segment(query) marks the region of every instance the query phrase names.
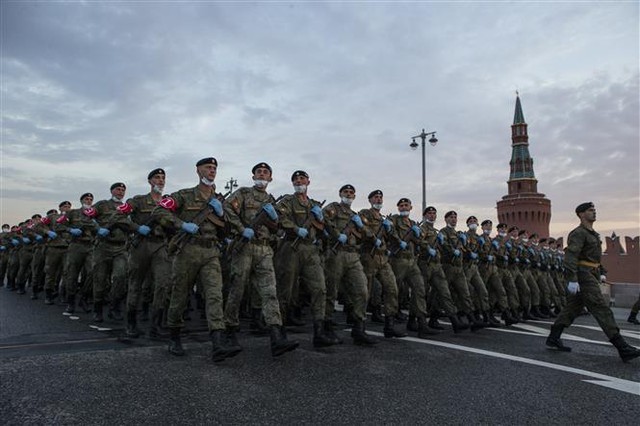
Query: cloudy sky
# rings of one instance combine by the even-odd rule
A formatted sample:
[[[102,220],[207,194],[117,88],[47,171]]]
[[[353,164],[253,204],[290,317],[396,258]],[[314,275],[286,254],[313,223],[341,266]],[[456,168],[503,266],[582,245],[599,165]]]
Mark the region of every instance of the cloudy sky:
[[[520,92],[538,186],[552,201],[552,234],[563,235],[575,225],[574,206],[589,199],[597,203],[600,232],[635,236],[640,233],[639,64],[639,2],[592,3],[560,2],[306,2],[56,2],[2,1],[0,221],[13,223],[69,199],[76,205],[80,194],[90,190],[98,199],[107,198],[111,182],[126,181],[129,195],[148,191],[146,174],[156,166],[167,169],[167,192],[196,184],[194,162],[211,154],[219,160],[218,189],[233,177],[242,185],[250,184],[250,169],[256,162],[267,161],[275,168],[271,191],[276,195],[290,191],[290,174],[304,168],[311,176],[310,194],[319,200],[336,201],[339,186],[351,182],[358,191],[355,208],[367,207],[366,195],[377,187],[385,192],[385,212],[394,212],[397,199],[404,196],[413,199],[417,218],[421,203],[421,154],[408,148],[412,137],[424,129],[437,132],[438,145],[427,147],[427,203],[437,206],[440,212],[455,208],[462,217],[496,218],[496,201],[506,194],[516,89]]]

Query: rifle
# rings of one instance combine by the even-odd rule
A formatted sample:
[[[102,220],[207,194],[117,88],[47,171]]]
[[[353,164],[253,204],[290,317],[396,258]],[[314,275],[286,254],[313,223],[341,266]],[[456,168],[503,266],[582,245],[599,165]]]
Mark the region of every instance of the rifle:
[[[309,216],[303,225],[304,228],[309,228],[311,225],[315,220],[315,218],[312,213],[309,213]],[[302,237],[298,236],[296,238],[291,245],[292,251],[296,251],[300,242],[301,238]],[[323,200],[322,203],[320,203],[319,207],[322,208],[326,201],[327,200]]]
[[[248,226],[242,221],[246,228],[250,228],[255,229],[260,226],[264,224],[268,220],[265,220],[266,215],[266,211],[261,207],[259,212],[253,219],[250,225]],[[250,241],[246,238],[242,238],[242,239],[234,244],[233,245],[232,256],[237,254],[244,249],[245,245]],[[277,198],[273,204],[275,210],[275,204],[287,195],[282,195]]]
[[[344,234],[348,237],[353,233],[357,236],[361,236],[353,228],[355,225],[351,219],[349,219],[349,220],[344,227],[340,233]],[[336,251],[341,242],[337,241],[336,242],[332,247],[331,249],[333,253],[336,253]]]
[[[212,208],[207,201],[206,206],[201,210],[191,222],[199,226],[207,219],[217,226],[221,227],[225,227],[225,222],[216,215],[211,215],[213,212]],[[168,252],[170,255],[179,253],[190,239],[193,235],[183,231],[181,231],[172,237],[168,244]]]
[[[380,225],[377,231],[374,236],[377,241],[381,235],[382,237],[382,232],[384,228],[383,223],[389,216],[385,217],[386,216],[381,216],[381,220]],[[375,242],[374,240],[374,244],[370,252],[370,255],[373,256],[377,247],[375,246]]]
[[[412,232],[412,224],[408,229],[400,240],[400,242],[406,242],[407,238],[409,238]],[[392,254],[392,255],[396,255],[401,249],[399,246]],[[414,225],[420,227],[424,222],[424,220],[422,220],[422,221]]]
[[[148,219],[144,222],[143,226],[151,227],[151,226],[155,220],[154,214],[156,210],[161,207],[157,204],[152,210]],[[136,232],[132,238],[131,241],[131,245],[132,247],[136,247],[140,244],[142,236],[142,235]]]

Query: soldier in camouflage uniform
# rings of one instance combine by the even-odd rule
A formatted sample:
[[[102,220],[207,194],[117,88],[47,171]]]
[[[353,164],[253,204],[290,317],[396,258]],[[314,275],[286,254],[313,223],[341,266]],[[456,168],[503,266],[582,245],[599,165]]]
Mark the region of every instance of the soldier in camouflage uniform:
[[[368,292],[370,296],[370,301],[374,314],[380,315],[382,298],[374,297],[372,291],[375,278],[380,283],[382,290],[381,295],[384,299],[384,336],[388,338],[399,337],[405,337],[407,334],[394,329],[394,318],[398,312],[398,289],[392,267],[389,262],[388,248],[392,235],[392,222],[388,219],[383,217],[380,211],[383,205],[383,193],[379,189],[371,192],[368,197],[371,208],[361,210],[358,214],[364,225],[361,230],[362,237],[361,256],[361,261],[368,283]]]
[[[580,220],[580,225],[569,233],[568,240],[568,246],[565,253],[565,277],[567,281],[568,304],[561,312],[551,328],[551,332],[546,341],[547,346],[566,352],[572,350],[563,344],[560,337],[565,327],[569,327],[582,311],[586,307],[596,320],[610,341],[617,349],[622,360],[627,362],[640,356],[640,350],[627,344],[621,335],[611,310],[602,295],[600,283],[606,281],[606,270],[601,266],[602,244],[599,234],[592,228],[596,218],[596,210],[594,204],[590,202],[579,204],[575,211]]]
[[[411,201],[407,198],[402,198],[397,202],[398,214],[393,215],[388,219],[392,222],[393,241],[391,245],[391,252],[390,263],[398,285],[405,281],[411,290],[410,299],[409,321],[407,323],[407,331],[418,331],[418,338],[426,338],[431,335],[439,334],[439,331],[429,329],[427,325],[426,293],[423,277],[417,262],[416,249],[416,244],[420,242],[421,229],[409,216],[412,209]]]
[[[1,229],[0,238],[0,287],[4,286],[5,282],[5,278],[7,274],[9,256],[10,244],[10,240],[9,236],[10,230],[10,225],[7,224],[3,224]]]
[[[499,223],[497,226],[497,234],[492,241],[492,245],[494,249],[498,268],[498,273],[501,279],[502,284],[506,291],[509,304],[509,312],[503,311],[502,318],[506,323],[508,321],[515,324],[520,321],[519,313],[520,305],[520,297],[512,274],[510,268],[510,246],[511,248],[510,238],[507,232],[507,223]]]
[[[518,267],[522,275],[531,294],[530,315],[532,319],[546,319],[549,317],[541,312],[540,308],[543,298],[543,291],[534,277],[532,271],[532,261],[533,251],[529,249],[529,233],[525,230],[520,230],[516,239],[516,243],[518,248],[518,258],[519,260]]]
[[[20,226],[22,234],[21,237],[21,248],[18,255],[19,267],[16,281],[17,287],[17,294],[21,295],[26,293],[26,284],[31,280],[31,266],[36,243],[35,238],[37,234],[33,230],[34,223],[32,219],[28,219]]]
[[[63,272],[66,254],[71,237],[62,224],[65,222],[67,213],[71,207],[70,201],[64,201],[59,204],[60,213],[53,213],[48,215],[49,223],[49,229],[46,233],[48,237],[44,271],[45,273],[45,304],[50,305],[54,305],[54,295],[57,290],[60,277],[63,277]]]
[[[540,319],[536,317],[531,313],[531,290],[524,276],[520,267],[522,247],[517,240],[519,229],[516,225],[509,228],[508,233],[504,243],[506,255],[508,256],[508,268],[517,290],[519,298],[523,321],[531,319]]]
[[[49,229],[49,226],[51,222],[48,216],[53,213],[57,213],[57,210],[54,209],[47,212],[47,216],[43,217],[38,214],[32,216],[35,242],[34,254],[31,266],[31,283],[32,293],[31,300],[38,300],[38,295],[44,288],[44,282],[45,278],[44,274],[45,258],[46,245],[48,242],[48,237],[46,233]]]
[[[80,198],[81,205],[80,209],[71,209],[58,222],[58,233],[67,232],[71,237],[66,257],[63,275],[64,279],[63,285],[67,296],[67,313],[75,313],[76,297],[78,291],[78,280],[82,272],[83,276],[84,286],[80,291],[80,298],[87,298],[93,287],[93,236],[96,226],[94,219],[96,212],[92,205],[94,196],[90,193],[84,193]],[[102,317],[94,316],[94,320],[103,321]]]
[[[530,254],[529,259],[531,263],[531,273],[534,279],[537,283],[541,293],[539,310],[544,316],[552,318],[556,317],[551,308],[552,304],[557,300],[557,292],[554,285],[550,284],[546,264],[547,260],[542,247],[537,233],[532,233],[529,238],[529,242],[527,250]]]
[[[276,200],[267,190],[267,186],[272,180],[272,168],[266,163],[262,162],[255,165],[252,169],[254,185],[250,187],[242,187],[229,196],[223,205],[235,237],[231,250],[231,283],[225,313],[225,321],[227,328],[227,338],[233,345],[237,345],[237,330],[239,326],[239,311],[244,292],[252,286],[258,290],[262,303],[262,312],[266,323],[270,328],[272,356],[279,356],[298,347],[298,342],[288,340],[283,325],[277,296],[272,243],[273,235],[277,230],[278,215],[274,207]]]
[[[143,284],[147,279],[150,283],[153,296],[152,301],[153,306],[149,336],[155,338],[160,337],[159,331],[167,302],[167,291],[171,274],[171,265],[167,250],[167,237],[165,229],[155,220],[154,211],[163,207],[158,205],[162,200],[166,174],[163,169],[157,168],[148,173],[148,182],[151,188],[149,193],[134,196],[126,201],[132,208],[130,217],[135,235],[131,240],[129,259],[127,302],[127,324],[126,333],[129,338],[138,338],[140,333],[137,327],[137,311],[142,295]],[[148,311],[150,304],[143,302],[143,312]]]
[[[359,255],[362,236],[360,232],[364,226],[361,219],[351,208],[356,192],[352,185],[346,184],[340,188],[339,193],[341,201],[331,203],[323,209],[325,227],[329,235],[328,243],[331,248],[327,253],[325,265],[327,289],[326,314],[327,320],[331,317],[339,289],[342,288],[352,309],[351,313],[355,319],[351,334],[355,345],[374,345],[378,341],[365,332],[366,306],[368,298],[367,281]]]
[[[310,182],[308,174],[304,171],[298,170],[292,174],[291,179],[295,192],[282,198],[276,206],[280,225],[285,233],[283,241],[276,254],[274,261],[276,274],[277,292],[282,317],[287,318],[291,304],[292,290],[298,281],[307,288],[310,298],[314,329],[313,347],[325,347],[338,343],[338,339],[332,335],[331,327],[325,320],[326,289],[324,272],[322,266],[318,244],[319,238],[324,229],[324,220],[320,203],[307,196],[307,189]]]
[[[163,209],[154,209],[152,217],[157,217],[158,223],[169,231],[180,231],[172,241],[172,250],[177,251],[174,258],[171,280],[172,286],[168,317],[168,324],[170,332],[169,354],[182,357],[185,353],[181,343],[180,332],[184,325],[183,314],[192,288],[197,282],[202,285],[206,306],[206,317],[212,343],[212,360],[217,363],[236,355],[242,350],[238,345],[226,346],[223,337],[224,323],[223,316],[222,277],[218,244],[225,235],[227,222],[219,195],[215,191],[215,181],[218,165],[216,158],[209,157],[199,160],[196,164],[196,171],[199,181],[197,186],[180,190],[161,200],[159,204]],[[183,239],[184,243],[173,245],[178,237]]]
[[[15,225],[11,227],[9,234],[6,237],[8,251],[7,270],[7,290],[12,291],[17,291],[17,286],[16,282],[19,269],[19,255],[21,248],[21,239],[22,239],[20,227],[21,226]]]

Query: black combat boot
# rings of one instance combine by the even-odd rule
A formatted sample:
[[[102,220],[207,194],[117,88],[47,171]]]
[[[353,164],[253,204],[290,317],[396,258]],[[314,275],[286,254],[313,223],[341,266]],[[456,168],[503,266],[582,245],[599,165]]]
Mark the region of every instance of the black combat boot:
[[[482,321],[475,318],[471,314],[467,314],[467,318],[469,322],[471,331],[474,332],[479,330],[483,328],[485,328],[485,324]]]
[[[33,286],[32,290],[32,294],[30,298],[32,300],[38,300],[38,294],[40,290],[37,286]]]
[[[163,309],[154,309],[152,313],[150,326],[148,335],[150,339],[159,339],[167,336],[162,332],[161,327],[162,320],[163,314]]]
[[[385,338],[392,338],[396,337],[397,338],[406,337],[408,334],[395,330],[394,325],[394,316],[389,315],[385,317],[384,328],[383,330]]]
[[[110,302],[108,313],[108,318],[117,321],[121,321],[124,319],[122,315],[121,306],[122,304],[120,300],[117,300],[111,303]]]
[[[565,327],[561,325],[557,325],[553,324],[550,330],[550,334],[546,341],[546,345],[550,347],[555,348],[560,351],[567,352],[571,352],[571,347],[565,346],[560,338],[561,335]]]
[[[421,318],[417,318],[417,338],[425,339],[431,336],[438,335],[442,332],[434,329],[430,329],[427,325],[427,323],[424,317],[419,317]]]
[[[92,310],[90,307],[86,296],[81,296],[78,301],[78,307],[84,311],[82,312],[88,313],[92,311]]]
[[[544,305],[540,305],[540,311],[549,318],[557,318],[557,316],[549,306]]]
[[[631,312],[627,320],[630,323],[636,325],[640,325],[640,323],[637,318],[637,312]]]
[[[352,329],[351,334],[354,344],[358,345],[362,345],[369,346],[377,344],[378,340],[366,334],[364,322],[362,321],[356,321]]]
[[[262,310],[257,308],[253,308],[251,312],[252,316],[250,324],[250,329],[253,334],[260,335],[266,335],[270,333],[270,328],[266,325],[262,316]]]
[[[127,311],[127,324],[125,332],[127,338],[137,338],[140,336],[140,332],[137,328],[137,321],[136,314],[137,314],[135,309]]]
[[[460,333],[460,332],[469,328],[469,324],[463,321],[461,321],[460,317],[457,315],[452,315],[448,317],[452,325],[453,330],[455,334]]]
[[[271,353],[273,355],[271,356],[276,357],[280,356],[289,351],[295,350],[299,345],[298,341],[293,340],[291,341],[287,339],[285,327],[277,325],[270,326]]]
[[[532,307],[531,313],[535,316],[541,319],[548,319],[549,317],[548,315],[544,314],[541,310],[540,306],[536,306],[538,305]]]
[[[313,346],[317,348],[326,347],[331,346],[337,343],[336,341],[329,336],[324,332],[324,325],[322,320],[315,320],[313,324],[314,331],[313,342]]]
[[[511,317],[514,325],[520,322],[523,322],[521,317],[518,311],[516,310],[511,310]]]
[[[182,346],[180,336],[180,328],[172,327],[170,330],[170,339],[168,349],[169,353],[176,356],[184,356],[185,352]]]
[[[509,326],[515,323],[514,319],[508,309],[504,309],[501,316],[502,320],[504,321],[506,326]]]
[[[210,339],[212,343],[212,361],[217,363],[224,361],[224,359],[232,357],[236,355],[240,351],[234,351],[229,348],[225,346],[225,341],[222,330],[212,330],[210,333]]]
[[[355,324],[356,320],[354,316],[353,315],[353,308],[350,304],[345,304],[344,307],[344,311],[346,315],[346,323],[350,325],[351,325]]]
[[[65,312],[71,314],[75,313],[75,295],[69,295],[67,298],[67,306],[65,310]]]
[[[371,322],[376,323],[385,323],[385,319],[382,315],[382,309],[380,305],[372,307],[372,311]]]
[[[150,304],[147,302],[143,302],[142,305],[142,309],[140,317],[140,321],[143,322],[149,321],[149,316]]]
[[[499,328],[500,326],[500,321],[498,320],[494,317],[492,312],[487,311],[483,311],[482,316],[483,314],[484,323],[485,323],[487,327],[494,328]]]
[[[405,314],[400,310],[398,310],[394,317],[396,322],[399,323],[403,323],[407,321],[408,317],[406,314]]]
[[[100,323],[104,322],[103,313],[103,303],[101,302],[95,302],[94,305],[94,310],[93,321],[97,323]]]
[[[640,357],[640,350],[628,344],[618,332],[617,334],[610,339],[611,343],[618,349],[619,355],[623,362],[627,362],[635,358]]]
[[[428,322],[428,327],[435,330],[439,330],[441,331],[445,329],[438,321],[438,315],[436,314],[431,314],[430,318]]]
[[[305,322],[303,321],[295,315],[292,309],[287,309],[286,320],[286,325],[291,326],[300,327],[305,325]]]
[[[409,315],[406,327],[407,331],[414,332],[418,331],[418,325],[416,316],[412,314],[409,314]]]
[[[227,326],[225,333],[225,337],[226,345],[228,353],[228,358],[232,357],[236,355],[242,351],[242,348],[237,338],[237,327]]]
[[[333,344],[342,344],[343,340],[336,334],[333,326],[333,322],[330,320],[325,320],[323,324],[324,326],[324,333],[326,337],[330,338],[333,342]]]
[[[45,291],[45,298],[44,303],[47,305],[53,305],[54,303],[54,299],[52,290],[48,289],[46,290]]]

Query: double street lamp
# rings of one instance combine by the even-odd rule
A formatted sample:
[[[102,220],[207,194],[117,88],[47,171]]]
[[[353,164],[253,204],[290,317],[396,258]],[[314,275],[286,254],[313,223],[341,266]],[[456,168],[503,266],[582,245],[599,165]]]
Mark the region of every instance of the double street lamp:
[[[435,136],[436,132],[426,132],[423,128],[421,133],[417,135],[412,137],[412,141],[410,146],[412,150],[416,150],[419,145],[416,141],[417,138],[421,139],[422,153],[422,207],[421,216],[426,208],[426,155],[425,144],[427,136],[432,136],[428,141],[433,146],[437,145],[438,140]]]

